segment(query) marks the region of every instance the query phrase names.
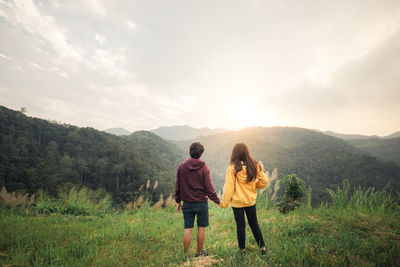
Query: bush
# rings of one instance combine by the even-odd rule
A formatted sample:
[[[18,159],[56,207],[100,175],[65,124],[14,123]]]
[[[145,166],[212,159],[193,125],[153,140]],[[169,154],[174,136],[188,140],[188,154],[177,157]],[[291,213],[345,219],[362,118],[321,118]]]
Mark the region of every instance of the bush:
[[[67,214],[77,216],[86,216],[90,215],[89,207],[88,207],[77,202],[69,202],[62,208],[61,213],[63,214]]]
[[[278,210],[283,213],[286,213],[290,211],[295,209],[300,206],[301,202],[300,202],[304,195],[304,181],[301,179],[295,174],[289,174],[291,175],[287,175],[279,182],[284,184],[284,194],[281,200],[278,204]]]
[[[62,207],[62,203],[60,200],[50,199],[40,199],[33,203],[33,209],[37,214],[44,215],[48,215],[54,213],[58,213],[60,212]]]

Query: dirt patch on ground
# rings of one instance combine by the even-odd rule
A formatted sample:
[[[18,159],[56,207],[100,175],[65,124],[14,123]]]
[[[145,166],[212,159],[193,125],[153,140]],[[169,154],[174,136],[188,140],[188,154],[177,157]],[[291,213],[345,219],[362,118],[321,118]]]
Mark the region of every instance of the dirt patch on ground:
[[[213,256],[209,256],[205,257],[199,257],[188,260],[180,266],[184,267],[193,266],[197,267],[210,266],[214,264],[216,264],[223,261],[222,259],[217,259]]]

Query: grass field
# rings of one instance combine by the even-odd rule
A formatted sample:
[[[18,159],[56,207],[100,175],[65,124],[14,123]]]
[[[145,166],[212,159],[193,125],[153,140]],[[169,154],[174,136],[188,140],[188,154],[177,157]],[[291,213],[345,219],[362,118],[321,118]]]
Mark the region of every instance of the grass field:
[[[396,215],[375,214],[374,212],[361,212],[346,208],[328,208],[324,207],[313,209],[303,208],[284,215],[275,210],[269,210],[258,206],[258,217],[268,252],[268,256],[262,256],[248,226],[246,230],[246,241],[247,253],[244,257],[238,253],[235,225],[231,209],[222,209],[210,202],[210,226],[207,230],[205,248],[209,253],[210,257],[194,258],[195,248],[195,231],[193,232],[190,257],[189,261],[184,260],[181,240],[183,231],[183,217],[173,208],[155,209],[148,207],[126,211],[93,216],[77,216],[54,214],[46,216],[18,215],[11,212],[3,213],[0,219],[0,265],[5,266],[140,266],[206,266],[211,265],[222,266],[399,266],[400,252],[400,217]]]

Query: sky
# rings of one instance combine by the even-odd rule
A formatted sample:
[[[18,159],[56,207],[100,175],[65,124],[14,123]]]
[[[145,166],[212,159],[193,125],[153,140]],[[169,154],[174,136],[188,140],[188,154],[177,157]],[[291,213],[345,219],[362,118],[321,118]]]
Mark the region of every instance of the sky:
[[[350,0],[326,1],[294,0],[266,1],[172,0],[114,1],[100,0],[64,1],[0,0],[0,105],[17,110],[26,106],[27,115],[84,127],[93,127],[101,130],[114,127],[122,127],[130,131],[155,129],[160,126],[189,125],[196,127],[225,128],[235,130],[251,126],[292,126],[349,133],[386,135],[400,130],[400,0]]]

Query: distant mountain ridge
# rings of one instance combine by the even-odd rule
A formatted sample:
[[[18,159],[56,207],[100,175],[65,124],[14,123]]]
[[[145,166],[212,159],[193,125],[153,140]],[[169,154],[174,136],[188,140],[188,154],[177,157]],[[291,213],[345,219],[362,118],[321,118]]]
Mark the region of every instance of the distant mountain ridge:
[[[131,134],[132,133],[127,130],[123,128],[117,127],[119,128],[113,128],[105,129],[104,132],[112,134],[119,136],[127,136]]]
[[[386,136],[370,135],[352,134],[347,134],[339,133],[331,131],[324,131],[323,133],[331,136],[345,140],[367,139],[371,138],[384,139],[388,139],[393,138],[400,137],[400,131],[398,131]]]
[[[393,138],[375,138],[363,139],[347,140],[350,144],[358,148],[363,151],[372,155],[378,158],[386,161],[390,161],[394,162],[400,166],[400,137]]]
[[[204,127],[205,128],[196,128],[186,125],[182,125],[184,126],[176,126],[160,127],[150,131],[161,137],[168,140],[172,140],[177,141],[194,139],[200,136],[207,136],[220,133],[226,132],[229,130],[221,128],[212,129]]]

